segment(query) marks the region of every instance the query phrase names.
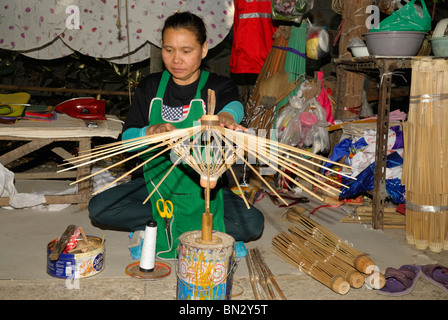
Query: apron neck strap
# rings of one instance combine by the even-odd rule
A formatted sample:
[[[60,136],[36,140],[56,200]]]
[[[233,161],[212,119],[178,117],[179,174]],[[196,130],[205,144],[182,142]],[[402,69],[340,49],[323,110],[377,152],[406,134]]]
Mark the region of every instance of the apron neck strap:
[[[170,73],[166,70],[162,73],[162,77],[157,91],[156,97],[162,99],[163,99],[164,93],[170,77]],[[208,71],[202,70],[200,76],[198,87],[196,93],[195,99],[201,99],[201,91],[204,87],[208,79],[209,73]]]
[[[201,99],[201,91],[204,87],[207,81],[209,76],[209,72],[202,69],[199,82],[196,94],[195,99]]]

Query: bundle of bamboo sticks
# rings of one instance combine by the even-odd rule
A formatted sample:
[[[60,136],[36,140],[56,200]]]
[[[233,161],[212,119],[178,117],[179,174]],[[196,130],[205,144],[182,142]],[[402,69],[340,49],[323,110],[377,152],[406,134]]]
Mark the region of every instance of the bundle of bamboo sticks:
[[[372,207],[362,206],[353,206],[354,208],[353,212],[349,214],[345,217],[340,218],[340,223],[349,223],[372,224]],[[382,210],[384,211],[383,218],[383,228],[405,228],[405,215],[398,213],[394,207],[390,208],[387,207]]]
[[[448,119],[448,60],[426,57],[413,61],[412,69],[412,78],[408,119],[404,126],[404,157],[402,181],[406,188],[406,236],[408,243],[415,245],[417,249],[425,249],[429,247],[432,252],[440,252],[448,249],[448,127],[446,123]]]
[[[274,252],[286,261],[295,266],[339,294],[346,294],[350,287],[359,288],[364,284],[366,275],[373,275],[375,268],[373,261],[365,254],[356,249],[316,222],[297,212],[290,210],[286,213],[287,219],[294,223],[288,230],[288,232],[283,232],[274,237],[272,241]],[[376,287],[378,288],[382,287],[385,282],[382,275],[378,274],[378,281],[383,284]]]
[[[256,300],[286,300],[286,298],[279,286],[272,272],[265,262],[258,248],[248,249],[248,253],[245,258],[248,267],[251,285],[253,290],[254,294]]]

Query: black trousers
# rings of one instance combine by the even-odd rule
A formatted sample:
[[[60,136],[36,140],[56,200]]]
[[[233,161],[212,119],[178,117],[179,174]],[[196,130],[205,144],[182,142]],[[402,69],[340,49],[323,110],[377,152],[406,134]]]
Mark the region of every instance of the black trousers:
[[[143,205],[144,200],[149,196],[144,178],[142,177],[106,190],[96,195],[90,200],[89,207],[89,211],[90,217],[93,223],[100,226],[117,228],[131,231],[144,230],[148,220],[152,218],[152,209],[150,201]],[[259,210],[252,206],[248,210],[242,198],[234,194],[228,187],[223,187],[224,205],[224,221],[226,229],[226,233],[234,237],[236,241],[248,241],[253,240],[261,236],[264,228],[264,216]]]

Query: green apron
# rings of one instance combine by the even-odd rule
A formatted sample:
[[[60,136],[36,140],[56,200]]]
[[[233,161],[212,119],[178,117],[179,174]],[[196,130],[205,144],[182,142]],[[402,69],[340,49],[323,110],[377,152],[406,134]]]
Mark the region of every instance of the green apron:
[[[204,190],[200,185],[200,176],[189,166],[180,162],[167,177],[150,199],[152,206],[153,218],[158,222],[156,251],[159,258],[171,259],[176,257],[176,252],[179,242],[179,236],[188,231],[201,230],[202,226],[202,216],[205,210]],[[166,152],[144,166],[144,175],[149,194],[173,165],[170,156],[170,152]],[[204,114],[203,101],[200,93],[207,80],[209,73],[202,70],[195,98],[191,101],[188,115],[183,121],[175,122],[170,122],[178,129],[191,127]],[[149,117],[149,126],[167,122],[162,117],[162,110],[163,98],[170,75],[166,70],[162,76],[156,96],[151,102]],[[225,232],[224,219],[224,206],[222,190],[219,183],[216,188],[212,190],[210,197],[210,211],[213,215],[213,230]],[[164,200],[171,200],[174,208],[171,220],[172,246],[169,245],[165,230],[165,220],[159,215],[156,205],[157,200],[162,198]],[[147,159],[157,151],[147,152],[143,158]]]

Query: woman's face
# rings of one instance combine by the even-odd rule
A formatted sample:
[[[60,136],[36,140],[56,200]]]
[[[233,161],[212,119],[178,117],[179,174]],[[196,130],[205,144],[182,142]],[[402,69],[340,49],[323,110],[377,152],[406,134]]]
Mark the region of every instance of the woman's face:
[[[180,85],[187,85],[192,83],[197,80],[200,74],[199,68],[201,64],[201,60],[207,55],[208,49],[208,45],[206,41],[203,46],[198,42],[194,33],[187,29],[180,28],[180,29],[168,28],[164,30],[162,45],[162,58],[166,68],[171,74],[175,82]]]

